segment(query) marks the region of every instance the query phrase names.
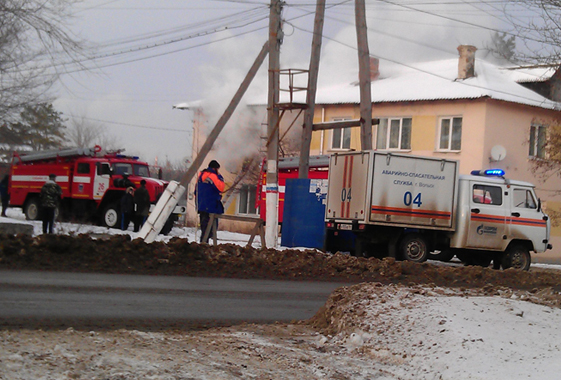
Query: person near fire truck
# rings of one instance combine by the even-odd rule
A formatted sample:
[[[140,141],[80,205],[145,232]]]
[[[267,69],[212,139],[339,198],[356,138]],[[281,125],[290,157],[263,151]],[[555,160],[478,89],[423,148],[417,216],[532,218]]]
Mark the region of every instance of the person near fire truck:
[[[52,234],[54,229],[54,225],[56,210],[60,202],[62,194],[62,188],[55,182],[56,178],[56,174],[50,174],[48,179],[41,189],[40,195],[40,199],[42,222],[42,228],[44,234],[48,233]]]
[[[224,178],[220,175],[218,170],[220,166],[216,160],[211,160],[207,169],[203,170],[199,175],[195,192],[197,203],[197,210],[200,216],[201,236],[200,243],[208,243],[211,236],[215,237],[212,230],[205,241],[204,237],[209,222],[211,213],[218,214],[224,214],[224,207],[221,200],[222,196],[221,194],[225,188]],[[218,228],[218,220],[215,219],[214,224],[216,231]]]
[[[121,230],[127,230],[131,221],[133,221],[134,217],[135,210],[134,193],[134,188],[131,186],[127,188],[125,193],[121,199]]]
[[[5,175],[1,182],[0,183],[0,194],[2,209],[1,216],[3,217],[7,217],[6,212],[9,205],[9,201],[10,197],[9,192],[9,175]]]
[[[146,188],[146,180],[142,179],[140,183],[140,187],[134,191],[134,201],[136,208],[135,216],[134,221],[134,232],[138,232],[146,220],[149,214],[150,206],[150,196],[148,191]]]

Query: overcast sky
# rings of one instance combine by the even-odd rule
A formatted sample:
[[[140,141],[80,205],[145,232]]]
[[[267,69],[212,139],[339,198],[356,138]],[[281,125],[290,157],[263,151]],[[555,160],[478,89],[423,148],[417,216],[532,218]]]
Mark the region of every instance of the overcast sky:
[[[55,91],[55,108],[68,117],[85,118],[92,123],[104,125],[116,144],[152,163],[156,157],[161,165],[166,159],[176,162],[191,158],[192,128],[193,113],[172,108],[174,104],[203,100],[214,112],[209,117],[211,126],[224,110],[268,36],[268,1],[252,0],[85,0],[77,5],[70,26],[71,30],[95,49],[92,55],[95,59],[81,62],[89,71],[75,71],[75,66],[68,67]],[[483,58],[493,30],[508,30],[502,9],[509,1],[437,0],[412,0],[378,1],[366,0],[370,54],[381,58],[381,73],[403,63],[457,57],[457,45],[472,44],[479,48],[477,58]],[[354,21],[354,1],[328,0],[320,72],[320,85],[332,82],[357,80],[358,70]],[[312,0],[293,0],[286,3],[283,13],[285,37],[281,52],[281,68],[308,68],[315,4]],[[266,100],[266,61],[246,96],[245,101]],[[224,149],[239,152],[249,148],[241,142],[225,139],[231,143],[221,144]],[[224,136],[238,133],[242,126],[234,120],[225,129]],[[524,17],[522,12],[510,9],[516,18]]]

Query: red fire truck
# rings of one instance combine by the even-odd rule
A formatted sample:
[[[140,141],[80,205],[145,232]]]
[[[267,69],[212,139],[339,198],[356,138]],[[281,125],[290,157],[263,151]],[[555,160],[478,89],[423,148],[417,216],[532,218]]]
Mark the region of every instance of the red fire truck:
[[[278,223],[282,225],[285,194],[286,179],[298,178],[299,168],[299,157],[285,157],[279,159],[278,164],[279,205],[278,212]],[[328,179],[329,156],[325,155],[309,156],[309,169],[308,178],[313,179]],[[256,202],[256,206],[261,219],[266,220],[266,159],[264,159],[261,165],[259,186],[257,186]]]
[[[138,157],[124,155],[119,152],[103,152],[100,146],[93,148],[74,148],[28,153],[14,153],[10,173],[10,207],[21,207],[28,220],[36,220],[39,216],[39,196],[42,185],[47,181],[49,174],[55,174],[57,183],[61,186],[63,193],[62,200],[58,213],[62,220],[90,220],[109,227],[119,227],[121,218],[120,207],[120,200],[128,186],[139,187],[141,180],[145,179],[151,202],[155,204],[169,182],[151,177],[149,164],[140,161]],[[161,233],[168,233],[180,213],[185,213],[185,207],[178,205]]]

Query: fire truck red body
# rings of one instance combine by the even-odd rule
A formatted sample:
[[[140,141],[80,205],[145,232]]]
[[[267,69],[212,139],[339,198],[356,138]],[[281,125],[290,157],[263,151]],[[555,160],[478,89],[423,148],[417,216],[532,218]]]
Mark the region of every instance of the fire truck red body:
[[[298,178],[299,174],[299,157],[287,157],[279,159],[278,165],[279,204],[278,213],[278,220],[281,224],[283,219],[286,179]],[[322,155],[310,156],[309,161],[309,167],[308,178],[313,179],[328,179],[329,156]],[[259,186],[257,186],[256,205],[261,219],[266,220],[266,158],[261,165]]]
[[[57,183],[61,186],[63,194],[59,214],[64,220],[92,220],[109,227],[120,227],[120,200],[129,185],[139,188],[141,180],[145,179],[151,202],[155,203],[169,182],[150,177],[150,166],[136,157],[122,155],[117,152],[105,153],[98,146],[94,148],[77,148],[20,154],[14,154],[10,174],[10,206],[22,208],[28,220],[36,220],[39,215],[39,196],[41,188],[48,178],[49,174],[55,174]]]

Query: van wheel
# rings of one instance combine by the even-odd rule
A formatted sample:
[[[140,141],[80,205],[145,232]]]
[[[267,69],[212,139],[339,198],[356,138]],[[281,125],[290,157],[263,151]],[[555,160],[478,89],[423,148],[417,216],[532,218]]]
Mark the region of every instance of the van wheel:
[[[405,260],[416,262],[423,262],[427,260],[428,256],[428,252],[427,245],[422,235],[418,234],[408,234],[401,239],[400,249],[401,257]]]
[[[350,252],[352,256],[361,257],[368,257],[368,245],[369,245],[367,240],[361,237],[357,237],[355,240],[355,246],[354,251]]]
[[[110,228],[118,228],[120,227],[119,222],[120,224],[120,214],[118,210],[116,202],[112,204],[110,204],[104,208],[104,210],[102,214],[102,224]]]
[[[26,203],[24,211],[27,220],[38,220],[39,218],[40,207],[38,198],[32,198]]]
[[[529,252],[527,248],[522,245],[517,244],[508,248],[503,256],[501,264],[504,269],[513,268],[523,270],[528,270],[530,266],[531,262],[531,257]]]
[[[448,262],[452,260],[453,257],[454,259],[455,253],[451,250],[445,250],[441,251],[430,252],[427,259],[440,261],[444,262]]]

